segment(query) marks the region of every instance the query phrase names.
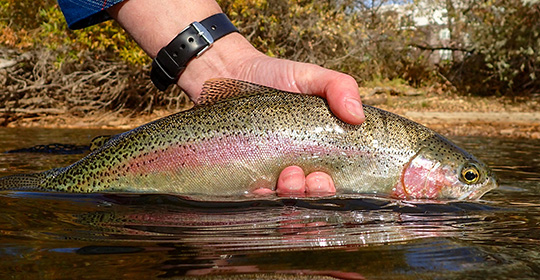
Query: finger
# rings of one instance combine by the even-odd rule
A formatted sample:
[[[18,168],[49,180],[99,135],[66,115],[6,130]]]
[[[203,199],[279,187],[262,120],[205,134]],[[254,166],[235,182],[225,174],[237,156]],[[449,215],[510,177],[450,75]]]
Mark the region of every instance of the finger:
[[[336,71],[326,69],[318,66],[312,65],[306,66],[304,63],[300,76],[296,77],[297,85],[301,92],[320,96],[326,98],[330,108],[335,115],[340,119],[350,124],[361,124],[365,118],[357,84],[353,77]]]
[[[353,77],[336,71],[331,70],[312,64],[302,63],[280,59],[271,58],[264,56],[259,56],[243,70],[242,78],[246,80],[283,90],[320,96],[327,100],[331,110],[338,118],[350,124],[361,124],[365,119],[362,105],[359,94],[358,85]]]
[[[306,188],[306,193],[311,196],[315,195],[316,196],[325,196],[334,195],[336,192],[335,186],[331,176],[326,173],[322,172],[313,172],[308,175],[305,180]]]
[[[303,195],[305,192],[305,175],[303,171],[300,167],[296,166],[289,166],[282,171],[280,175],[277,183],[276,192],[279,195]]]
[[[330,108],[336,116],[345,122],[352,124],[361,124],[365,119],[361,100],[359,95],[358,86],[355,80],[349,76],[342,77],[340,73],[340,77],[330,81],[328,81],[327,86],[324,93],[328,102]]]
[[[268,188],[258,188],[254,190],[253,189],[252,194],[253,194],[257,196],[265,196],[275,194],[275,191],[272,190]]]

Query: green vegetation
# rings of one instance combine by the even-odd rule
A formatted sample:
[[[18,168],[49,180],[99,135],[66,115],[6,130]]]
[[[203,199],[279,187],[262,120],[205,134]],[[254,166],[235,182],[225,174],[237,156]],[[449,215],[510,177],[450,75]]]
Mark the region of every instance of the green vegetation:
[[[396,10],[384,7],[385,1],[327,0],[323,1],[263,0],[219,0],[220,5],[247,38],[260,50],[269,55],[317,64],[351,74],[363,85],[386,81],[418,87],[440,84],[450,84],[451,88],[462,93],[481,95],[525,95],[540,92],[540,6],[536,1],[514,0],[432,0],[427,8],[422,1],[415,1]],[[96,109],[148,111],[156,107],[171,109],[182,107],[186,101],[185,97],[179,97],[179,90],[174,88],[162,94],[153,88],[148,77],[150,59],[146,55],[117,23],[110,21],[81,30],[69,31],[56,1],[0,0],[0,49],[4,58],[16,60],[18,65],[8,68],[5,80],[1,81],[7,94],[0,98],[1,108],[20,108],[20,112],[39,112],[39,108],[62,106],[74,112],[83,114]],[[443,24],[451,36],[444,41],[432,41],[433,35],[441,30],[441,22],[430,31],[428,27],[418,27],[411,16],[415,10],[425,13],[443,9],[447,15]],[[432,60],[439,51],[451,51],[451,59]],[[36,103],[22,103],[18,101],[36,97]]]
[[[445,1],[444,7],[449,11],[449,20],[453,37],[450,42],[456,50],[464,49],[464,57],[448,65],[441,71],[462,91],[485,95],[520,95],[540,92],[540,71],[540,1],[534,0],[484,0],[482,1],[463,1],[465,5],[459,9],[458,1]]]
[[[55,1],[40,1],[24,0],[20,1],[8,0],[0,0],[0,16],[8,20],[0,23],[0,33],[3,38],[1,42],[3,47],[14,47],[24,50],[40,48],[44,47],[55,52],[62,57],[69,57],[75,59],[82,59],[77,55],[83,51],[90,51],[96,59],[119,59],[130,64],[142,66],[149,63],[150,59],[115,21],[109,21],[80,30],[69,30],[62,14]]]

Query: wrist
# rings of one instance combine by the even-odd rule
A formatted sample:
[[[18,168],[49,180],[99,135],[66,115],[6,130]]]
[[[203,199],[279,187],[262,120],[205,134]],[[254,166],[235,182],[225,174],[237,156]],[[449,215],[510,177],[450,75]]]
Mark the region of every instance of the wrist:
[[[238,33],[232,33],[216,41],[213,46],[200,56],[193,59],[188,65],[177,81],[177,85],[184,90],[191,100],[196,101],[199,96],[200,92],[205,81],[214,78],[236,78],[245,76],[245,73],[251,72],[245,67],[252,67],[253,64],[247,61],[252,61],[256,58],[264,55],[257,50],[250,44],[248,40]]]
[[[223,12],[218,4],[213,0],[161,0],[157,3],[153,1],[143,0],[126,0],[106,10],[134,39],[151,58],[155,58],[160,49],[164,47],[187,26],[195,21],[200,21],[212,15]]]
[[[151,79],[155,86],[162,91],[166,89],[171,85],[177,82],[180,76],[192,60],[202,55],[213,46],[214,42],[218,41],[223,37],[229,34],[239,32],[224,13],[218,13],[207,18],[199,22],[197,21],[190,24],[183,30],[166,46],[159,51],[157,57],[152,61]]]

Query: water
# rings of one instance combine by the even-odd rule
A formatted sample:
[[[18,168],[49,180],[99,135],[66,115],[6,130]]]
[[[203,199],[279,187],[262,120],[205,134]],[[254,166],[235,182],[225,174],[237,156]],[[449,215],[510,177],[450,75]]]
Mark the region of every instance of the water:
[[[500,179],[501,187],[485,195],[480,202],[428,203],[407,203],[370,198],[358,199],[279,199],[220,203],[216,202],[195,202],[184,197],[168,195],[111,195],[96,194],[90,195],[28,192],[0,192],[0,273],[1,279],[151,279],[155,278],[218,279],[525,279],[540,279],[540,140],[462,137],[454,137],[454,141],[491,165]],[[56,142],[60,143],[87,144],[95,135],[110,134],[116,131],[82,130],[0,129],[1,150],[6,150]],[[0,154],[0,175],[37,171],[66,165],[79,159],[82,155]]]

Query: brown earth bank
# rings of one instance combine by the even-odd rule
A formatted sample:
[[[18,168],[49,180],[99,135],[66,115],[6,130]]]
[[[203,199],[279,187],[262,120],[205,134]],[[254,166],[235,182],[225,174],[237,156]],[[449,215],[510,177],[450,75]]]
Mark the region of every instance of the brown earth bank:
[[[360,88],[364,103],[390,111],[409,118],[435,130],[444,135],[453,136],[480,136],[540,139],[540,94],[525,97],[514,98],[502,97],[473,97],[441,92],[441,88],[416,89],[405,87],[395,88],[375,87],[373,88]],[[82,128],[103,128],[130,129],[176,112],[175,110],[168,110],[156,108],[152,113],[137,114],[125,114],[103,110],[98,110],[83,116],[71,114],[65,110],[61,111],[40,112],[34,115],[26,113],[19,114],[15,112],[2,114],[3,126],[12,127]]]
[[[58,54],[48,49],[33,49],[25,52],[0,46],[0,126],[15,127],[86,128],[101,128],[130,129],[146,123],[182,110],[191,106],[186,96],[176,87],[160,93],[149,81],[147,68],[140,69],[123,63],[96,59],[88,52],[79,53],[82,61],[65,61],[58,66]],[[372,105],[407,117],[434,129],[444,135],[466,135],[516,137],[540,139],[540,93],[501,97],[482,97],[457,94],[458,90],[449,82],[434,82],[434,85],[421,88],[409,87],[405,81],[397,80],[389,81],[367,81],[359,90],[365,104]]]

